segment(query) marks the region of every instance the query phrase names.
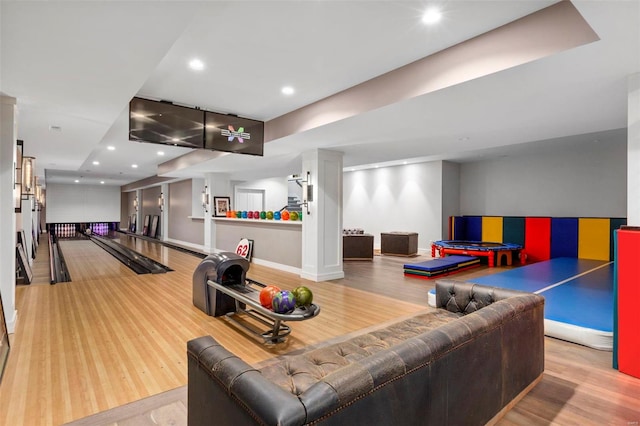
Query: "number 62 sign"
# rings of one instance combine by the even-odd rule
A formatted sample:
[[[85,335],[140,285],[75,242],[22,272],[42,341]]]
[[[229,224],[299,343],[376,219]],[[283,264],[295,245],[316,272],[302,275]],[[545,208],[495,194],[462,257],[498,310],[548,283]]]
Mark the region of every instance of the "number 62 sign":
[[[253,240],[249,240],[249,239],[244,238],[242,239],[241,239],[236,248],[236,249],[235,253],[239,255],[240,256],[244,257],[249,261],[251,261],[252,252],[253,244]]]

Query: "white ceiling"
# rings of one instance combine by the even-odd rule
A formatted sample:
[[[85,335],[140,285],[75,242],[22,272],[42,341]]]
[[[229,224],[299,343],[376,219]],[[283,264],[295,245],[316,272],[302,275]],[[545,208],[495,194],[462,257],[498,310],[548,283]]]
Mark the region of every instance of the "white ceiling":
[[[420,23],[426,1],[343,1],[77,2],[0,1],[0,92],[17,99],[19,112],[18,136],[25,143],[25,154],[37,157],[37,173],[48,182],[82,182],[121,185],[157,174],[157,165],[190,151],[189,149],[128,141],[128,102],[134,95],[149,97],[267,121],[546,7],[556,1],[438,1],[445,18],[433,27]],[[445,159],[464,161],[516,152],[568,141],[574,146],[602,138],[606,131],[627,126],[626,76],[640,71],[640,1],[590,0],[573,3],[602,40],[530,63],[267,143],[264,157],[227,155],[172,173],[176,177],[196,177],[205,172],[228,172],[236,179],[285,175],[300,171],[300,153],[315,147],[343,150],[345,167],[418,160]],[[196,56],[207,65],[201,73],[189,70],[186,63]],[[283,85],[294,85],[297,94],[287,97],[279,92]],[[51,125],[61,127],[62,131],[50,131]]]

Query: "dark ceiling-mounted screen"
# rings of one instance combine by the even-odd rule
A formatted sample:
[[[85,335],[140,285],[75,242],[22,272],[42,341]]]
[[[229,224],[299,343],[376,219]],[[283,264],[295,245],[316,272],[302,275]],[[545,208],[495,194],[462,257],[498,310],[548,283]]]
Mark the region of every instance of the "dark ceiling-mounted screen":
[[[155,101],[134,97],[130,102],[129,127],[129,139],[133,141],[163,144],[199,149],[203,149],[204,133],[204,111],[192,108],[175,105],[171,103]]]
[[[264,135],[264,122],[235,116],[216,113],[207,111],[205,114],[205,149],[261,156],[263,155]]]

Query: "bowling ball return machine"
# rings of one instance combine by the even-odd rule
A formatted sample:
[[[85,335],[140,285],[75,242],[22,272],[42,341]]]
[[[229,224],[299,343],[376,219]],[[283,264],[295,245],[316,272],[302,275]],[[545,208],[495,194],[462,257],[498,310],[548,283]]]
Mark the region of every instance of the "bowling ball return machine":
[[[303,321],[313,318],[319,314],[321,308],[315,304],[305,307],[297,307],[290,313],[280,314],[264,307],[260,304],[259,297],[260,291],[267,285],[245,277],[250,265],[247,259],[232,252],[222,252],[208,255],[197,267],[193,275],[193,305],[208,315],[216,317],[224,316],[232,322],[266,343],[276,343],[284,341],[285,337],[291,333],[291,328],[284,322],[291,321]],[[257,330],[235,319],[236,315],[246,315],[269,329],[265,331]]]

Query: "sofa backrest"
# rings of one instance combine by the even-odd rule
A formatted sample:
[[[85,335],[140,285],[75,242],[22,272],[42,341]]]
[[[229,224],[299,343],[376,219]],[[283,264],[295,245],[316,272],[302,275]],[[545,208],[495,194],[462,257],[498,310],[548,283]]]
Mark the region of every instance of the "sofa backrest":
[[[449,312],[467,314],[472,313],[493,303],[515,296],[521,296],[529,293],[512,290],[496,287],[485,286],[453,279],[445,279],[436,280],[436,307],[448,310]]]

